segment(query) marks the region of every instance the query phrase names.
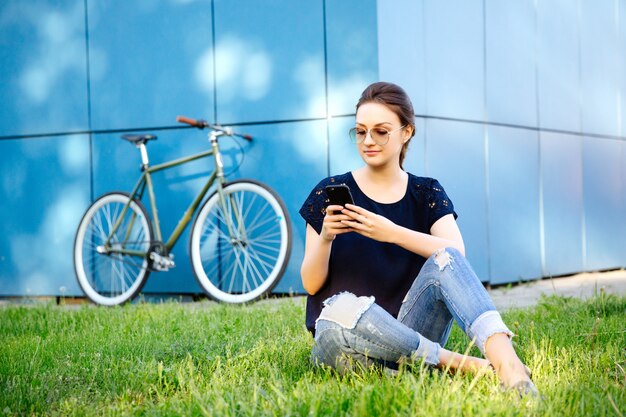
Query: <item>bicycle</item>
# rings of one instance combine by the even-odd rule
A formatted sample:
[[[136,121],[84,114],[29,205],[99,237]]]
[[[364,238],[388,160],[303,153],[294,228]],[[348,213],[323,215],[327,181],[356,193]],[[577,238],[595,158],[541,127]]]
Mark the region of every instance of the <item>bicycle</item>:
[[[138,147],[141,155],[141,175],[131,193],[117,191],[104,194],[95,200],[86,211],[77,229],[74,245],[74,266],[79,285],[89,299],[96,304],[112,306],[129,302],[141,291],[150,273],[156,271],[167,271],[175,266],[171,251],[197,211],[190,233],[189,250],[194,275],[201,287],[209,297],[218,301],[233,303],[244,303],[258,299],[272,290],[284,272],[290,256],[292,236],[291,225],[287,210],[281,198],[268,186],[255,180],[243,179],[227,182],[218,141],[221,136],[238,137],[251,141],[252,136],[235,133],[229,128],[179,116],[176,121],[201,129],[208,128],[211,149],[150,167],[147,149],[148,142],[158,138],[152,134],[126,135],[121,137]],[[162,237],[151,174],[213,155],[214,167],[206,183],[193,200],[166,241]],[[142,202],[146,189],[151,210],[150,215]],[[205,197],[214,184],[216,189],[205,201]]]

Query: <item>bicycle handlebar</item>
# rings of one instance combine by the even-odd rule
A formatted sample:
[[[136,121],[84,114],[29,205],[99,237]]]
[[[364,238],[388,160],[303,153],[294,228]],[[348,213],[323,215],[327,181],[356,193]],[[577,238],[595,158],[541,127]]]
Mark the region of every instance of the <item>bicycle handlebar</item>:
[[[217,131],[221,132],[228,136],[237,136],[249,141],[252,141],[253,137],[247,134],[241,134],[233,132],[231,128],[225,127],[218,125],[210,125],[207,121],[200,119],[193,119],[183,116],[177,116],[176,120],[181,123],[184,123],[197,128],[201,129],[208,128]]]

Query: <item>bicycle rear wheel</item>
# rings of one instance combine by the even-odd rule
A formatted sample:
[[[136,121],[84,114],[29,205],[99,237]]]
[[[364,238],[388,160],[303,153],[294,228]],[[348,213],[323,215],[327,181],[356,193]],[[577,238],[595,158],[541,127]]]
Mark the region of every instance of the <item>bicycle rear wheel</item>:
[[[291,250],[291,227],[288,213],[282,200],[267,185],[251,180],[240,180],[226,184],[223,190],[225,208],[221,203],[219,193],[215,192],[202,206],[193,224],[190,240],[190,251],[193,270],[200,285],[211,298],[219,301],[233,303],[243,303],[257,299],[272,290],[280,279],[287,265]],[[228,230],[227,219],[231,220],[233,234]]]
[[[145,209],[139,201],[130,199],[128,194],[115,192],[101,196],[88,208],[80,223],[76,234],[74,246],[74,265],[78,283],[88,298],[96,304],[112,306],[129,301],[141,290],[149,275],[147,254],[152,238],[152,230],[149,218]],[[120,222],[117,230],[111,236],[111,231],[118,221]],[[133,251],[137,254],[123,253],[119,251]],[[124,213],[124,208],[130,200],[130,204]]]

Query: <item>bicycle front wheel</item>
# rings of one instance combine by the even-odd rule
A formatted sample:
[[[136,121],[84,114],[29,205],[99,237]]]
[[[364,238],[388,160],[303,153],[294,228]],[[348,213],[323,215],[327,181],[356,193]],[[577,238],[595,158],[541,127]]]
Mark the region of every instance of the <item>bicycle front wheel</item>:
[[[190,242],[190,251],[193,270],[200,285],[211,298],[219,301],[233,303],[243,303],[257,299],[270,291],[277,284],[285,270],[291,250],[291,228],[288,213],[282,200],[267,186],[258,182],[249,180],[240,180],[229,183],[223,187],[223,202],[220,198],[219,192],[215,192],[203,205],[192,227]]]
[[[152,230],[147,212],[140,202],[123,193],[109,193],[98,198],[88,209],[81,220],[76,234],[74,248],[74,266],[79,285],[90,300],[97,304],[112,306],[129,301],[140,291],[149,275],[147,254],[152,238]],[[120,225],[113,231],[116,224]]]

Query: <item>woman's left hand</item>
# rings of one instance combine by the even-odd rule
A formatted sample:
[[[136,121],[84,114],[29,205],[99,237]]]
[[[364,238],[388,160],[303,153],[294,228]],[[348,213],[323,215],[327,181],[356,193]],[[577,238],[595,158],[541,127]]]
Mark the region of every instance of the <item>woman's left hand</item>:
[[[341,220],[342,223],[350,227],[353,231],[370,238],[382,242],[391,242],[396,224],[383,216],[371,212],[361,207],[350,204],[346,204],[341,213],[352,218],[354,220]]]

